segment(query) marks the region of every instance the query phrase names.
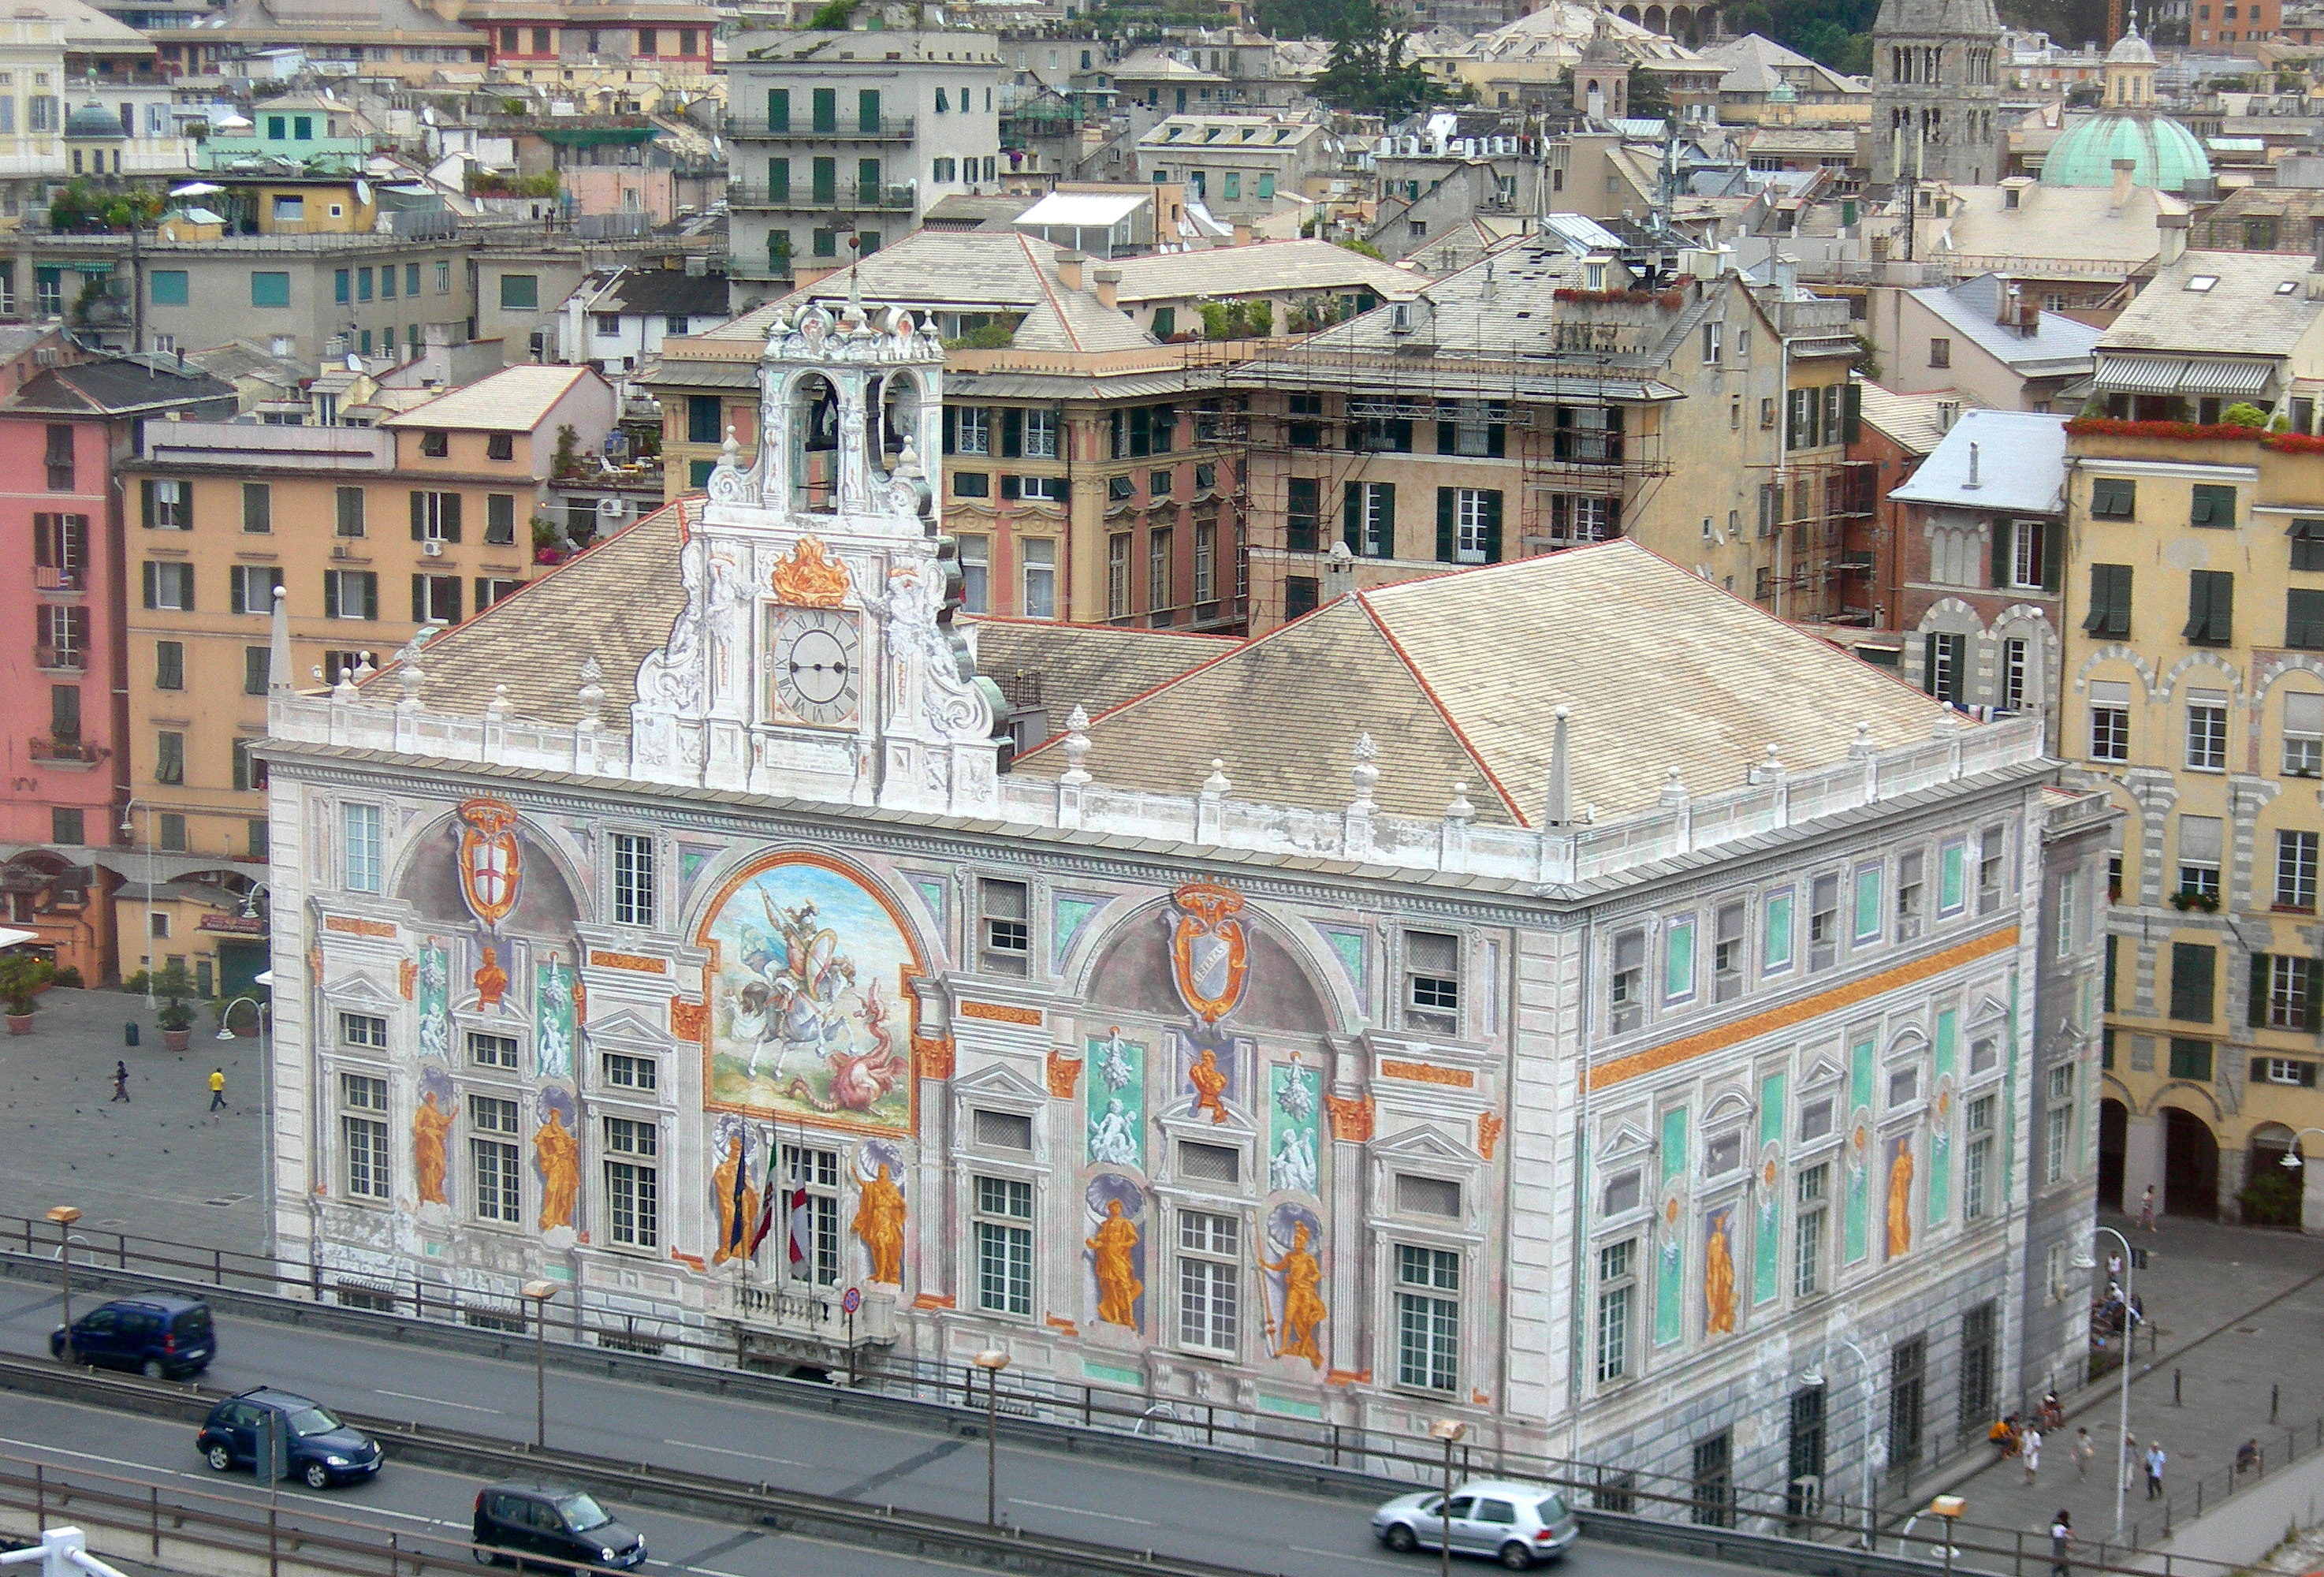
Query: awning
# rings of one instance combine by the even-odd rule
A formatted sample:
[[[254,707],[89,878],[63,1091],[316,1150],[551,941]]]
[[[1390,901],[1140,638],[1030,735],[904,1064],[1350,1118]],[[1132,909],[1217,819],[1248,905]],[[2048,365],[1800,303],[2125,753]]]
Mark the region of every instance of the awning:
[[[2249,396],[2264,392],[2273,380],[2276,369],[2273,361],[2245,361],[2198,356],[2116,355],[2100,352],[2095,384],[2102,392],[2159,395],[2178,394],[2225,396]]]

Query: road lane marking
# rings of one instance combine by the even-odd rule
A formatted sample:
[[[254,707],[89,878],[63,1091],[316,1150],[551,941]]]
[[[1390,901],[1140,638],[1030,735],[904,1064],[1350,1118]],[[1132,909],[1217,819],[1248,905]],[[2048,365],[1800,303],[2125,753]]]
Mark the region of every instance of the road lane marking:
[[[745,1452],[681,1440],[665,1439],[662,1444],[782,1465],[813,1468],[820,1464],[800,1461]]]
[[[700,1574],[700,1577],[739,1577],[739,1574],[724,1572],[718,1569],[695,1565],[691,1565],[685,1568],[687,1572]]]
[[[201,1480],[208,1475],[61,1447],[41,1442],[35,1442],[0,1436],[0,1444],[36,1450],[61,1456],[76,1458],[101,1464]]]
[[[1299,1553],[1313,1554],[1342,1561],[1349,1561],[1396,1570],[1406,1570],[1411,1569],[1403,1563],[1370,1557],[1351,1554],[1343,1551],[1325,1550],[1309,1546],[1289,1545],[1288,1549]]]
[[[1113,1521],[1150,1526],[1156,1525],[1152,1520],[1079,1508],[1017,1498],[1010,1498],[1010,1504]]]
[[[503,1410],[482,1406],[459,1403],[420,1395],[375,1388],[374,1394],[411,1401],[428,1403],[431,1405],[461,1410],[497,1415],[501,1415]]]

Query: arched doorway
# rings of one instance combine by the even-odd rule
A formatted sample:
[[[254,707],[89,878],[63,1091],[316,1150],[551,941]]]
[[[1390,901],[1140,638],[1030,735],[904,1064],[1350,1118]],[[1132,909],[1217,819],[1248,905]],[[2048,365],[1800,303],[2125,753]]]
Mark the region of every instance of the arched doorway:
[[[2101,1100],[2097,1187],[2098,1200],[2102,1206],[2119,1212],[2123,1210],[2127,1114],[2126,1105],[2113,1098]]]
[[[2247,1141],[2243,1183],[2236,1197],[2243,1222],[2252,1225],[2299,1229],[2302,1223],[2303,1171],[2282,1165],[2295,1140],[2291,1129],[2271,1122],[2255,1128]]]
[[[2209,1124],[2193,1113],[2178,1108],[2163,1108],[2165,1166],[2164,1194],[2167,1214],[2216,1221],[2218,1213],[2218,1147]]]

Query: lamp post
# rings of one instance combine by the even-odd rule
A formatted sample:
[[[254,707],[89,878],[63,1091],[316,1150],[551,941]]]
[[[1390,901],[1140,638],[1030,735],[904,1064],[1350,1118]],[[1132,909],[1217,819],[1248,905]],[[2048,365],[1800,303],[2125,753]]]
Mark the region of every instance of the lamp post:
[[[546,1305],[558,1291],[558,1284],[543,1279],[525,1282],[521,1289],[521,1296],[530,1304],[535,1333],[536,1402],[536,1448],[545,1451],[545,1342]]]
[[[154,978],[158,969],[158,958],[152,948],[153,934],[155,859],[152,840],[152,807],[132,798],[126,802],[119,829],[124,838],[134,841],[133,813],[139,808],[146,810],[147,834],[144,844],[145,861],[144,899],[145,902],[145,1004],[150,1012],[155,1006]]]
[[[2121,1449],[2126,1451],[2131,1438],[2128,1427],[2128,1395],[2136,1317],[2130,1296],[2135,1271],[2135,1256],[2125,1236],[2114,1229],[2098,1225],[2093,1233],[2113,1237],[2124,1250],[2123,1322],[2118,1410],[2118,1439]],[[2127,1466],[2123,1461],[2116,1461],[2113,1466],[2115,1498],[2114,1534],[2118,1539],[2124,1527]],[[2096,1268],[2095,1253],[2087,1251],[2073,1262],[2078,1270]],[[2286,1156],[2288,1165],[2298,1166],[2296,1148]]]
[[[273,1202],[276,1188],[274,1129],[271,1037],[271,993],[275,982],[271,968],[254,975],[253,984],[268,991],[270,997],[258,1002],[262,1055],[262,1108],[266,1115],[262,1132],[262,1198],[267,1202],[265,1250],[271,1261],[276,1244]]]
[[[1453,1447],[1466,1434],[1468,1425],[1459,1420],[1439,1419],[1431,1425],[1429,1434],[1443,1443],[1443,1473],[1442,1495],[1440,1501],[1440,1577],[1449,1577],[1450,1550],[1450,1509],[1453,1488]]]
[[[1010,1354],[997,1349],[987,1349],[973,1356],[972,1364],[986,1372],[988,1391],[988,1471],[987,1517],[988,1526],[997,1526],[997,1385],[999,1374],[1011,1362]]]
[[[47,1211],[46,1217],[60,1227],[60,1257],[62,1293],[62,1321],[64,1332],[63,1360],[69,1363],[73,1362],[74,1350],[70,1306],[69,1244],[71,1225],[82,1213],[78,1208],[68,1205],[58,1205]]]
[[[245,995],[237,997],[227,1002],[219,1010],[219,1027],[216,1038],[221,1041],[231,1041],[237,1038],[230,1027],[230,1017],[234,1009],[247,1001],[252,1005],[258,1017],[258,1026],[263,1035],[264,1027],[264,1005],[256,996]]]
[[[1965,1498],[1955,1495],[1939,1495],[1932,1499],[1928,1510],[1942,1520],[1945,1542],[1943,1568],[1946,1577],[1951,1577],[1954,1554],[1953,1533],[1956,1521],[1966,1510]]]
[[[1874,1398],[1871,1388],[1871,1364],[1860,1348],[1847,1337],[1831,1338],[1849,1351],[1857,1366],[1858,1376],[1865,1391],[1865,1417],[1867,1438],[1859,1457],[1859,1488],[1864,1515],[1864,1549],[1874,1550],[1874,1505],[1872,1485],[1872,1461]],[[1802,1377],[1802,1383],[1812,1388],[1824,1389],[1828,1382],[1823,1373],[1812,1370]]]

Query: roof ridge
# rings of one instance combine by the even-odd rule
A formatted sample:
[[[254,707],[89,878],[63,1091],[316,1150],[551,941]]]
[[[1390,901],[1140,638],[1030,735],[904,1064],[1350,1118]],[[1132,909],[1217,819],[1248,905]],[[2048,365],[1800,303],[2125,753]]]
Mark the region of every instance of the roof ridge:
[[[1050,281],[1038,256],[1028,243],[1029,239],[1023,231],[1009,232],[1015,237],[1037,283],[1040,288],[1065,335],[1077,352],[1087,350],[1062,304],[1050,286]]]
[[[1375,630],[1379,633],[1465,753],[1521,828],[1529,828],[1534,825],[1493,770],[1397,637],[1390,631],[1371,606],[1369,592],[1357,592],[1353,598]],[[1411,586],[1444,577],[1432,575],[1418,581],[1399,583]]]

